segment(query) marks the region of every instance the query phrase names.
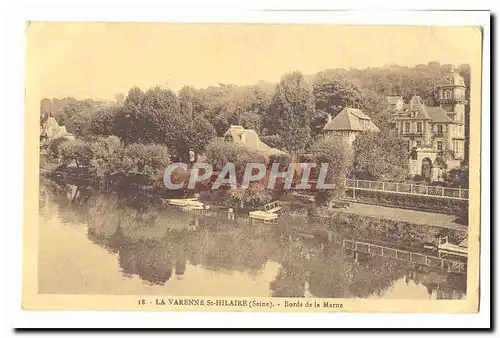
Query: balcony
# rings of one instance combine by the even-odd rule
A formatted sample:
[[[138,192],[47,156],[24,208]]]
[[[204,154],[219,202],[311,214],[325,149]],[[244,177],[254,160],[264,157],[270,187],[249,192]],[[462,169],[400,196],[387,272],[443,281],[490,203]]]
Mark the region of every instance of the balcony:
[[[419,137],[424,136],[424,134],[423,132],[407,131],[400,131],[399,134],[401,136],[415,136]]]

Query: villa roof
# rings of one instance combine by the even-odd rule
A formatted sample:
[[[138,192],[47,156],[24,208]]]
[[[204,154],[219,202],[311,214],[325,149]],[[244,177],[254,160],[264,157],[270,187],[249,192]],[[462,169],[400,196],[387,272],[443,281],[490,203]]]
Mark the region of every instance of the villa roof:
[[[247,147],[253,149],[261,151],[268,155],[272,155],[282,153],[279,149],[273,148],[261,141],[258,135],[255,130],[251,129],[246,129],[242,126],[236,125],[231,125],[224,135],[225,137],[230,135],[234,142],[242,144]]]
[[[363,127],[360,121],[365,120],[371,121],[371,118],[365,114],[359,109],[346,107],[336,116],[324,126],[323,130],[326,131],[342,130],[345,131],[364,131]],[[371,122],[368,130],[376,132],[380,131],[379,128],[372,123]]]
[[[345,109],[336,116],[324,126],[323,130],[327,131],[334,130],[346,130],[361,131],[363,130],[360,123],[358,118],[354,115],[350,113]]]
[[[443,123],[453,123],[454,121],[450,118],[448,117],[447,113],[443,108],[439,107],[426,107],[428,114],[432,121],[430,122]]]
[[[449,117],[447,112],[441,107],[427,107],[419,96],[415,96],[411,99],[409,107],[411,112],[416,113],[414,116],[409,115],[403,116],[396,116],[393,118],[400,120],[420,120],[424,119],[429,120],[434,123],[454,123],[454,121]]]

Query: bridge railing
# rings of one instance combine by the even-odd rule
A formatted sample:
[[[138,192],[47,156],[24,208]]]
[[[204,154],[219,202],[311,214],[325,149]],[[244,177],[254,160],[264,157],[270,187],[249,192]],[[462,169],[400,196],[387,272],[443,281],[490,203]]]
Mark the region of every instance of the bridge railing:
[[[469,190],[467,189],[442,187],[438,186],[431,186],[406,183],[401,183],[377,181],[346,179],[346,187],[349,189],[363,190],[380,191],[385,192],[429,196],[453,199],[468,200],[469,198]]]

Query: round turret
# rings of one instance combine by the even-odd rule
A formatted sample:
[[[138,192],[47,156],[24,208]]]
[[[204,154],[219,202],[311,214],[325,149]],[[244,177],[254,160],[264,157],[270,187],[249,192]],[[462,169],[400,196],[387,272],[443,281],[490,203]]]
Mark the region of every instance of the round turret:
[[[446,74],[441,84],[438,85],[438,102],[442,105],[459,103],[464,104],[466,103],[465,98],[465,92],[466,86],[463,77],[459,73],[454,70],[452,70]]]
[[[453,69],[451,71],[446,74],[444,78],[444,82],[441,86],[458,86],[465,87],[465,82],[463,77],[457,72]]]

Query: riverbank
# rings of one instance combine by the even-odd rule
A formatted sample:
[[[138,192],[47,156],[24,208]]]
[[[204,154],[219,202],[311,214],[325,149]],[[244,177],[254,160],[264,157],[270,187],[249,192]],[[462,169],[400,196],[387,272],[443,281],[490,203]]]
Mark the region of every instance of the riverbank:
[[[460,231],[467,231],[467,226],[460,224],[456,222],[457,216],[446,214],[431,212],[420,211],[391,207],[381,206],[369,204],[350,202],[349,207],[342,210],[342,212],[362,216],[382,218],[397,221],[413,223],[419,225],[424,225],[449,229]]]

